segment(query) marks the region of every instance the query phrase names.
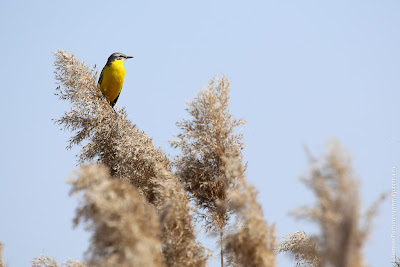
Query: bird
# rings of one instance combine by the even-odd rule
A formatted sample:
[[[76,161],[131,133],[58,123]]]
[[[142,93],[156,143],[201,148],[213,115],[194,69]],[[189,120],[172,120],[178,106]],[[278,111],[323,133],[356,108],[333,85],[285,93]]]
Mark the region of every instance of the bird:
[[[108,59],[106,64],[102,70],[98,81],[98,85],[102,93],[107,100],[110,104],[113,109],[118,99],[123,85],[125,74],[125,69],[123,64],[126,59],[133,58],[124,54],[119,52],[115,52],[110,55]]]

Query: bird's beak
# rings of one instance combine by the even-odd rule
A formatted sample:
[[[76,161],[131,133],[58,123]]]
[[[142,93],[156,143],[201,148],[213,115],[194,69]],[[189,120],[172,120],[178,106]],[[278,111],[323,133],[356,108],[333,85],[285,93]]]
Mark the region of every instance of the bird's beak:
[[[126,59],[133,58],[132,56],[127,56]]]

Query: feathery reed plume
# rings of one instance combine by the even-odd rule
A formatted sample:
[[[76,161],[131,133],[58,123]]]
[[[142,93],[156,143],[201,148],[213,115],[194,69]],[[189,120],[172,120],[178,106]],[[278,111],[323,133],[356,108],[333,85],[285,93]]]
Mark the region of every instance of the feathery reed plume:
[[[363,256],[362,249],[371,230],[371,222],[377,211],[378,203],[383,200],[382,196],[367,212],[364,216],[360,215],[360,209],[359,184],[353,170],[350,154],[340,145],[338,141],[333,141],[327,145],[328,152],[326,156],[317,159],[310,157],[311,164],[308,175],[300,178],[314,193],[317,199],[316,205],[312,207],[304,207],[297,210],[293,213],[296,217],[307,219],[315,222],[319,224],[321,230],[321,234],[312,238],[316,243],[319,249],[310,249],[305,251],[301,248],[303,242],[296,243],[298,239],[292,238],[289,234],[289,239],[284,241],[283,245],[289,247],[291,252],[295,253],[299,259],[316,262],[316,266],[354,267],[365,266]],[[363,225],[360,224],[362,217],[364,217],[364,221]]]
[[[85,267],[87,266],[83,263],[82,262],[71,259],[69,259],[69,260],[63,263],[62,267]]]
[[[118,179],[111,179],[108,169],[104,166],[92,165],[87,165],[80,168],[77,172],[77,178],[70,181],[73,187],[70,193],[81,193],[80,206],[77,210],[76,216],[74,220],[76,225],[83,221],[87,223],[87,229],[93,232],[91,239],[91,244],[87,252],[87,256],[89,265],[94,266],[162,266],[163,260],[161,252],[161,241],[159,237],[159,230],[160,228],[157,215],[154,207],[145,200],[134,187]]]
[[[57,267],[59,266],[55,259],[54,258],[43,255],[39,256],[41,257],[38,257],[31,261],[32,263],[32,267]]]
[[[296,266],[304,266],[317,267],[321,266],[321,260],[319,256],[318,248],[316,244],[313,239],[306,235],[306,233],[302,231],[297,231],[297,232],[285,235],[286,240],[285,240],[280,243],[279,252],[289,252],[295,255]]]
[[[179,182],[173,174],[170,167],[171,163],[162,150],[154,147],[151,139],[128,120],[125,110],[121,109],[114,113],[109,105],[102,95],[96,83],[96,72],[86,66],[72,55],[65,51],[58,50],[55,54],[56,78],[59,85],[57,94],[62,99],[72,103],[72,109],[55,122],[67,129],[76,133],[69,141],[69,147],[87,142],[83,147],[79,159],[80,163],[97,159],[97,161],[109,167],[112,176],[128,182],[138,189],[157,210],[162,210],[156,205],[175,205],[179,202],[181,207],[188,207],[174,215],[174,209],[169,210],[168,223],[163,222],[161,237],[168,237],[171,231],[182,237],[167,240],[163,238],[163,254],[167,263],[171,263],[178,257],[184,266],[204,266],[207,258],[203,247],[196,243],[188,197],[184,197],[184,189],[180,186]],[[171,184],[169,188],[177,191],[173,193],[162,194],[159,188],[166,173]],[[186,249],[186,253],[174,255],[170,247],[174,247],[178,252]],[[189,243],[198,245],[182,247]],[[176,244],[170,242],[180,241]],[[168,212],[163,209],[164,214]]]
[[[228,154],[233,157],[241,159],[241,151],[245,145],[242,142],[242,136],[234,133],[235,128],[245,123],[244,119],[238,120],[234,119],[229,111],[229,82],[224,75],[221,79],[212,79],[205,90],[199,92],[198,96],[192,101],[188,102],[188,108],[186,109],[193,119],[189,120],[183,120],[177,123],[182,132],[177,137],[178,139],[170,142],[173,147],[180,149],[181,153],[176,159],[174,163],[178,177],[184,182],[185,186],[191,197],[199,207],[203,210],[199,215],[206,221],[206,230],[213,233],[219,232],[220,236],[221,250],[221,264],[223,267],[223,232],[229,218],[229,212],[223,205],[217,205],[217,201],[226,201],[226,190],[232,185],[232,181],[227,178],[224,172],[225,165],[223,159]]]
[[[224,204],[228,206],[235,214],[236,223],[231,231],[225,238],[225,243],[224,250],[227,255],[228,263],[233,266],[253,267],[276,266],[276,255],[274,251],[277,243],[274,226],[269,226],[263,217],[263,211],[261,206],[257,200],[257,191],[253,186],[247,183],[245,176],[245,170],[241,161],[237,158],[224,158],[225,167],[225,176],[230,180],[235,181],[236,187],[230,187],[227,191],[227,198]]]
[[[162,230],[162,239],[168,241],[163,243],[163,250],[166,255],[172,255],[166,259],[168,266],[205,266],[208,255],[206,255],[200,243],[196,242],[194,234],[192,230],[194,228],[192,219],[189,215],[191,208],[186,200],[187,196],[181,186],[175,182],[175,178],[171,173],[161,166],[157,166],[160,167],[160,178],[156,180],[158,193],[156,194],[159,195],[157,206],[160,217]],[[170,201],[165,202],[161,201],[166,199]],[[187,255],[188,252],[192,255]]]
[[[43,255],[40,256],[31,261],[32,263],[32,267],[57,267],[59,266],[55,259],[54,258]],[[74,261],[76,260],[69,259],[69,260],[61,264],[63,265],[60,266],[65,267],[85,267],[87,266],[83,263],[79,261]]]
[[[0,267],[4,267],[2,259],[3,257],[2,253],[4,244],[0,242]]]
[[[111,168],[111,174],[129,182],[136,186],[148,199],[152,204],[155,199],[153,178],[157,176],[154,168],[155,164],[163,164],[167,169],[169,162],[161,149],[156,149],[152,143],[152,140],[148,137],[127,119],[127,115],[124,109],[120,110],[115,114],[99,90],[96,83],[95,71],[87,67],[68,52],[60,50],[55,53],[56,79],[60,85],[57,89],[57,95],[63,100],[71,101],[72,109],[55,121],[66,130],[75,132],[74,136],[70,138],[68,148],[77,145],[81,145],[84,141],[88,141],[83,147],[79,157],[79,164],[95,159]]]

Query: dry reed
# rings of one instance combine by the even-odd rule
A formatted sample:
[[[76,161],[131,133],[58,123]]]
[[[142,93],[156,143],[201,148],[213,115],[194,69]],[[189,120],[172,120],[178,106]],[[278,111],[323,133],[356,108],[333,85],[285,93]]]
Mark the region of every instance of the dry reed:
[[[91,237],[89,249],[86,254],[87,262],[90,266],[145,266],[154,267],[163,265],[163,261],[160,236],[159,231],[160,227],[157,214],[153,206],[146,201],[139,193],[137,189],[125,182],[118,179],[111,179],[108,168],[100,165],[87,165],[80,168],[76,174],[77,178],[69,181],[73,187],[70,192],[80,196],[79,206],[74,220],[76,225],[83,221],[86,222],[86,229],[93,232]]]
[[[302,180],[316,195],[317,203],[312,207],[298,209],[294,215],[319,223],[322,234],[308,237],[302,230],[288,235],[278,248],[274,227],[265,222],[261,205],[257,202],[257,191],[245,179],[245,167],[242,161],[243,137],[234,131],[246,121],[234,119],[229,110],[229,83],[226,77],[212,79],[204,90],[188,104],[187,110],[191,118],[176,123],[182,132],[170,144],[181,152],[172,162],[160,148],[156,148],[149,137],[128,120],[125,109],[118,109],[114,112],[101,93],[96,82],[96,72],[67,52],[59,50],[55,53],[56,79],[58,83],[57,94],[60,99],[71,102],[71,109],[55,121],[65,129],[75,134],[69,140],[68,148],[77,145],[83,146],[78,159],[81,166],[72,182],[72,192],[78,194],[81,200],[74,223],[86,222],[87,229],[92,232],[91,243],[86,254],[87,266],[206,266],[208,255],[202,245],[196,241],[193,211],[206,222],[206,231],[220,234],[221,262],[223,267],[225,258],[230,266],[276,266],[276,250],[294,253],[298,265],[319,266],[364,266],[362,250],[371,228],[371,221],[377,210],[378,202],[371,207],[365,215],[360,214],[359,187],[352,168],[349,154],[337,143],[328,145],[328,155],[319,159],[310,158],[311,164],[309,172]],[[42,256],[33,260],[34,266],[58,266],[53,258]],[[70,260],[62,266],[84,266],[83,263]],[[190,198],[197,205],[195,210],[190,204]],[[363,216],[364,224],[359,224]]]
[[[3,248],[4,244],[0,242],[0,267],[4,267],[3,260],[2,261],[3,255],[2,256],[3,251]]]
[[[189,201],[178,181],[171,170],[169,160],[161,150],[154,147],[151,139],[128,120],[124,109],[119,109],[115,114],[101,94],[96,83],[96,71],[86,66],[72,55],[65,51],[58,50],[55,54],[56,78],[59,84],[57,95],[63,100],[71,102],[72,106],[70,111],[66,112],[56,122],[64,129],[74,131],[75,135],[70,138],[68,148],[77,145],[83,145],[79,158],[80,163],[94,160],[107,166],[112,176],[128,182],[144,195],[149,203],[156,206],[156,210],[163,210],[165,220],[162,224],[162,245],[165,262],[171,266],[205,266],[207,257],[204,248],[195,239],[195,234]],[[162,186],[164,179],[168,179],[175,194],[160,194],[161,190],[157,187]],[[182,210],[173,215],[176,209],[165,210],[165,206],[172,206],[178,203]],[[179,238],[169,239],[163,237],[169,237],[171,232],[175,232]],[[170,247],[175,247],[175,252],[171,253]]]
[[[385,198],[383,196],[371,206],[365,214],[361,214],[361,207],[359,193],[359,183],[354,173],[350,154],[336,141],[332,141],[327,146],[327,155],[317,158],[310,157],[310,167],[308,172],[305,176],[301,177],[301,181],[312,190],[318,200],[314,206],[300,208],[293,212],[294,216],[315,222],[319,225],[321,233],[315,236],[308,237],[299,232],[287,235],[287,239],[281,243],[280,251],[289,251],[296,255],[299,264],[304,263],[311,266],[358,267],[365,266],[362,250],[371,231],[371,223],[376,214],[379,203]]]
[[[55,259],[54,258],[43,255],[40,256],[31,261],[32,263],[31,267],[58,267],[59,265]],[[79,261],[75,261],[75,260],[70,259],[67,261],[62,263],[61,267],[85,267],[87,266],[83,263]]]
[[[224,158],[225,166],[225,175],[230,181],[235,181],[236,187],[230,187],[227,191],[227,199],[222,204],[229,207],[235,215],[236,222],[231,228],[225,239],[225,244],[224,249],[227,255],[228,261],[231,266],[250,267],[271,267],[276,266],[276,256],[275,249],[277,245],[277,240],[275,236],[275,227],[268,225],[264,219],[262,207],[257,200],[257,192],[255,188],[246,181],[245,174],[245,169],[241,161],[237,158]]]
[[[199,92],[197,97],[193,100],[187,103],[188,108],[186,109],[191,116],[191,120],[182,120],[176,124],[182,132],[177,136],[177,140],[171,141],[172,146],[180,149],[180,154],[176,159],[174,163],[178,177],[184,182],[185,187],[191,198],[201,209],[199,215],[206,221],[206,231],[214,233],[219,233],[221,248],[221,264],[223,267],[223,240],[224,230],[230,216],[227,206],[217,205],[218,201],[225,201],[227,197],[227,192],[228,188],[234,186],[233,181],[226,176],[224,170],[226,166],[223,158],[228,155],[240,159],[242,158],[241,152],[244,146],[242,134],[236,134],[234,129],[246,123],[243,119],[239,120],[234,119],[229,110],[229,83],[226,77],[224,76],[220,79],[215,78],[210,81],[205,89]]]

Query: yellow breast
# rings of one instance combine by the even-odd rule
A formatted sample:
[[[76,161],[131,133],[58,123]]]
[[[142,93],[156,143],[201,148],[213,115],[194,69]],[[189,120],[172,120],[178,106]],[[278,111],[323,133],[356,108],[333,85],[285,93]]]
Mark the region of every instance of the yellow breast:
[[[112,103],[114,102],[120,93],[124,82],[125,70],[123,64],[123,60],[116,60],[108,64],[104,67],[101,74],[100,83],[100,89],[101,91],[109,102]]]

